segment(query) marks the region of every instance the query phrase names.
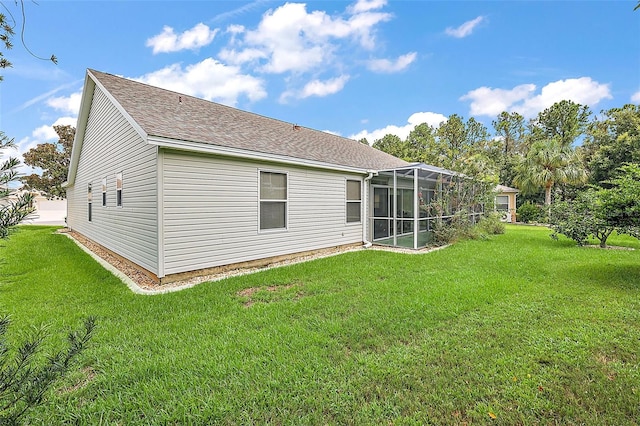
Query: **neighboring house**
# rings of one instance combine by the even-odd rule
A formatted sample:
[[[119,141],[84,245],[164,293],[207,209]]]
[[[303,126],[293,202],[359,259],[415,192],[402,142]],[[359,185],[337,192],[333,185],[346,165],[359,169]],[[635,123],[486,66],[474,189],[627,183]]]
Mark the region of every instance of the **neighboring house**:
[[[55,225],[64,226],[67,209],[67,203],[66,199],[55,198],[49,199],[37,191],[32,191],[20,190],[10,196],[9,195],[9,200],[15,199],[16,196],[25,192],[31,192],[33,197],[33,206],[35,210],[26,218],[21,222],[24,224],[47,225]]]
[[[503,213],[503,220],[507,222],[514,223],[516,222],[516,197],[520,190],[502,185],[497,185],[496,188],[495,207],[496,211]]]
[[[160,282],[169,282],[189,274],[207,273],[214,268],[270,261],[278,257],[333,247],[366,243],[375,239],[385,244],[404,245],[414,248],[424,245],[432,223],[422,207],[423,201],[433,196],[437,183],[453,172],[424,165],[414,165],[358,142],[93,70],[87,70],[67,183],[67,223],[70,228],[147,271]]]

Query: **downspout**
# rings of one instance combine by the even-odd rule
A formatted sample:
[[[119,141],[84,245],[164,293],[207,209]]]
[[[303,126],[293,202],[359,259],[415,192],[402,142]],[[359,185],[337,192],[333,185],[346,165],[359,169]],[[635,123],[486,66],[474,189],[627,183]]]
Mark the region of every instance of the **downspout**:
[[[364,180],[363,202],[364,204],[364,216],[365,216],[363,225],[362,240],[365,248],[371,248],[372,244],[367,238],[367,232],[369,221],[368,213],[369,211],[369,205],[368,201],[369,189],[370,189],[367,184],[373,177],[377,175],[377,172],[373,171],[368,171],[368,176]]]

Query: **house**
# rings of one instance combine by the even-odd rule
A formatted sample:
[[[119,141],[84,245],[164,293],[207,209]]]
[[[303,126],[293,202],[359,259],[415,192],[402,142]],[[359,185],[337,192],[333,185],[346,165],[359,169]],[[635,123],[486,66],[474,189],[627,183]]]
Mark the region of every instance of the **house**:
[[[94,70],[87,70],[67,182],[67,226],[145,271],[160,283],[181,279],[192,274],[205,274],[222,267],[267,263],[281,257],[323,249],[378,241],[383,244],[400,245],[416,248],[425,244],[432,218],[423,207],[424,201],[434,197],[442,180],[453,173],[426,165],[411,164],[356,141],[284,122]]]
[[[510,223],[516,223],[516,197],[520,190],[502,185],[496,185],[495,208],[496,211],[503,213],[503,220]]]
[[[52,225],[61,226],[65,225],[65,220],[67,208],[67,204],[66,199],[60,198],[48,198],[38,191],[28,191],[23,189],[17,191],[8,197],[8,201],[15,201],[18,196],[25,193],[31,193],[32,197],[32,206],[35,210],[22,221],[23,224],[46,225]]]

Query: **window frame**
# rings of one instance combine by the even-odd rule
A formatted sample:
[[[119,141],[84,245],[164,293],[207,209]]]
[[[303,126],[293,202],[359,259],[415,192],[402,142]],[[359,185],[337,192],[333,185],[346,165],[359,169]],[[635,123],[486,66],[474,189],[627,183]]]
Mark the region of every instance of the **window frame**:
[[[87,216],[88,222],[92,222],[92,182],[88,182],[87,187]]]
[[[116,207],[121,208],[123,207],[123,174],[124,173],[120,172],[115,174],[116,180]]]
[[[106,207],[107,205],[107,177],[104,177],[102,181],[102,207]]]
[[[507,195],[496,195],[494,203],[495,207],[495,211],[502,212],[508,212],[510,209],[510,197]],[[506,198],[506,203],[502,202],[498,202],[499,199],[503,199]],[[499,208],[499,206],[506,206],[506,208]]]
[[[284,232],[288,231],[289,209],[289,172],[287,171],[267,169],[258,169],[258,214],[257,221],[258,233],[263,233]],[[286,197],[283,199],[262,199],[262,179],[263,173],[284,175],[285,179],[285,189]],[[262,204],[265,203],[284,203],[284,227],[280,228],[261,228],[261,220]]]
[[[362,224],[362,219],[363,213],[362,209],[363,205],[363,193],[364,189],[362,180],[358,179],[354,179],[346,178],[345,181],[345,225],[358,225]],[[352,199],[354,200],[349,200],[349,182],[357,182],[359,185],[359,200]],[[348,208],[350,204],[355,204],[359,204],[359,219],[356,221],[350,221],[348,211],[349,213],[349,208]]]

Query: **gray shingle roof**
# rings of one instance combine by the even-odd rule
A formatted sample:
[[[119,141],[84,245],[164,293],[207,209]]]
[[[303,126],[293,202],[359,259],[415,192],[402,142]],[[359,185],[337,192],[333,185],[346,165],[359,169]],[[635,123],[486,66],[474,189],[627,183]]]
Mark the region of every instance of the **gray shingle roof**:
[[[107,90],[148,135],[182,141],[186,141],[312,161],[355,168],[380,170],[408,165],[405,161],[353,140],[277,120],[223,105],[93,70],[88,70]]]

